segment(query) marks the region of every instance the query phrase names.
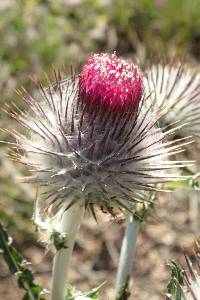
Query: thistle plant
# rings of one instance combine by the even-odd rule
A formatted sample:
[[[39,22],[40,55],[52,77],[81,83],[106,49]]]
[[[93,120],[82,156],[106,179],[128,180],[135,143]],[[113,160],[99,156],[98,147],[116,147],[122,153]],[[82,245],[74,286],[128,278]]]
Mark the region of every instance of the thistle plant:
[[[159,185],[165,182],[176,180],[177,176],[168,171],[178,165],[176,161],[169,160],[168,156],[181,152],[182,146],[186,143],[185,138],[176,139],[169,141],[167,137],[177,131],[177,127],[164,131],[158,127],[157,123],[166,112],[162,108],[152,111],[154,102],[144,105],[149,96],[144,90],[143,75],[137,66],[117,57],[116,53],[110,54],[102,53],[91,55],[88,61],[83,67],[79,75],[72,75],[63,79],[60,72],[55,72],[55,80],[45,88],[41,83],[37,83],[37,92],[33,96],[23,90],[21,95],[27,107],[23,112],[17,107],[10,115],[26,129],[24,134],[15,131],[9,132],[16,139],[16,143],[11,143],[16,151],[11,154],[12,158],[26,165],[32,174],[25,180],[37,184],[38,190],[34,214],[34,220],[41,230],[45,230],[53,236],[57,251],[54,258],[52,286],[52,300],[65,300],[65,288],[68,282],[68,272],[70,257],[73,249],[76,233],[82,221],[86,208],[96,217],[96,209],[102,208],[115,217],[117,211],[122,211],[126,215],[130,216],[132,224],[138,229],[131,240],[135,243],[139,225],[133,216],[135,204],[152,202],[146,195],[146,191],[156,191],[160,189]],[[128,274],[122,263],[122,279],[118,280],[117,289],[120,288]],[[131,270],[132,265],[130,251],[128,257],[122,257]],[[178,163],[180,167],[188,163]],[[60,243],[55,242],[58,235]]]
[[[165,106],[169,112],[160,119],[161,126],[168,126],[171,124],[186,124],[179,131],[178,135],[184,137],[191,135],[196,144],[192,147],[187,147],[186,155],[191,157],[193,159],[197,160],[197,164],[192,168],[184,170],[192,176],[194,172],[198,172],[197,168],[199,165],[198,161],[200,129],[200,75],[198,71],[191,68],[187,64],[177,60],[172,60],[168,63],[164,62],[160,62],[153,64],[146,68],[145,73],[144,85],[148,92],[152,91],[155,102],[155,107],[160,107]],[[195,192],[191,194],[191,198],[189,202],[191,225],[194,231],[198,231],[198,213],[199,205],[198,196]],[[175,138],[172,134],[171,139]]]

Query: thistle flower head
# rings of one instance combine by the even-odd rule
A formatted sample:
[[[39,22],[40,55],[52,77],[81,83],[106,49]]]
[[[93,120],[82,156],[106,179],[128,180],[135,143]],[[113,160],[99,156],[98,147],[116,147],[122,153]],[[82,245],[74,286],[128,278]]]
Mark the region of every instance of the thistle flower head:
[[[179,124],[185,124],[180,131],[179,134],[183,136],[191,135],[195,137],[200,137],[200,121],[199,123],[200,115],[200,75],[195,71],[188,67],[187,65],[180,62],[171,61],[169,64],[159,62],[161,63],[150,65],[145,71],[144,85],[147,93],[151,93],[155,100],[154,108],[166,107],[168,111],[160,120],[161,124],[164,126],[179,122]]]
[[[14,146],[22,150],[15,154],[14,158],[27,165],[33,174],[28,180],[38,184],[43,190],[39,192],[38,211],[36,218],[37,222],[48,219],[52,223],[52,216],[56,216],[61,214],[72,205],[80,201],[93,212],[95,204],[113,214],[113,208],[132,210],[133,201],[146,201],[141,191],[156,190],[155,184],[175,178],[164,171],[174,167],[174,162],[168,161],[167,156],[181,150],[177,140],[169,142],[164,140],[171,131],[163,133],[156,125],[162,114],[161,109],[151,114],[151,106],[147,109],[142,109],[145,99],[142,95],[143,87],[142,76],[137,67],[112,54],[94,54],[89,58],[88,62],[83,68],[80,76],[75,76],[62,80],[59,73],[55,74],[55,82],[46,88],[39,84],[37,94],[33,97],[26,92],[22,96],[29,110],[13,112],[12,116],[27,129],[26,134],[13,133],[17,141]]]

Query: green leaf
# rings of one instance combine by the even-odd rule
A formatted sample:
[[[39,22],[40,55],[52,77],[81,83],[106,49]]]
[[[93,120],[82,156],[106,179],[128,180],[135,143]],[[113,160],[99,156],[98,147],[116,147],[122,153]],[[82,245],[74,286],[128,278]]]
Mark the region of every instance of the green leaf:
[[[45,292],[42,287],[34,283],[34,276],[31,270],[30,270],[24,267],[27,263],[27,262],[22,256],[12,245],[12,239],[8,234],[2,223],[0,223],[0,250],[9,268],[9,269],[12,274],[16,275],[18,283],[19,288],[21,288],[25,290],[25,294],[23,298],[23,300],[45,300],[45,298],[41,295]]]
[[[181,300],[182,298],[182,290],[181,286],[183,285],[184,271],[180,268],[177,265],[174,261],[171,261],[167,264],[170,266],[171,270],[171,279],[167,287],[167,289],[168,293],[174,297],[173,300]]]
[[[100,289],[105,283],[104,281],[104,283],[88,292],[84,292],[78,291],[74,288],[67,288],[66,293],[66,299],[69,300],[100,300],[98,296],[98,293]]]
[[[200,291],[200,284],[199,286],[200,278],[200,268],[199,270],[200,262],[200,257],[198,254],[200,250],[200,245],[198,240],[196,240],[195,243],[195,251],[193,257],[193,262],[191,262],[190,258],[186,255],[185,254],[185,259],[187,264],[187,268],[183,269],[182,267],[178,267],[176,263],[174,261],[170,261],[168,265],[170,266],[171,270],[171,279],[167,287],[167,289],[166,300],[195,300],[199,299]]]
[[[64,249],[68,248],[67,245],[67,234],[58,232],[57,231],[53,231],[53,233],[51,235],[50,239],[52,240],[55,247],[57,251],[58,251],[64,248]]]

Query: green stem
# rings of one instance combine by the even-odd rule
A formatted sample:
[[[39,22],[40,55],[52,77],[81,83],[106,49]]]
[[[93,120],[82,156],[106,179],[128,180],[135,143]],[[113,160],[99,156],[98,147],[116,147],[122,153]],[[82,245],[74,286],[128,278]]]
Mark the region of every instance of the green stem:
[[[79,228],[82,221],[85,209],[83,205],[78,202],[71,207],[63,213],[58,229],[60,233],[66,235],[66,247],[58,250],[55,255],[54,260],[53,266],[52,283],[52,291],[51,300],[65,300],[65,292],[67,285],[68,276],[68,272],[70,260],[74,245],[75,239],[76,234]]]
[[[127,226],[126,228],[121,250],[118,270],[116,284],[116,299],[120,299],[119,295],[121,294],[121,297],[122,295],[122,291],[127,285],[129,278],[130,277],[132,273],[133,263],[133,253],[135,249],[137,237],[139,232],[140,225],[139,222],[134,219],[133,215],[129,215],[128,217]],[[123,299],[122,297],[120,298]]]

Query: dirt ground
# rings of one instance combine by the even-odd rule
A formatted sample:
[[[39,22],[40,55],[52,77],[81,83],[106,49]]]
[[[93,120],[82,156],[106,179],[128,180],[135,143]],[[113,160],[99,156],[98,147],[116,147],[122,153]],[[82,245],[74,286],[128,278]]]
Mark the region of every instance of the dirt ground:
[[[156,211],[149,219],[148,223],[142,226],[138,240],[134,263],[133,277],[131,281],[131,293],[130,300],[159,300],[164,299],[164,294],[170,275],[170,271],[166,264],[168,259],[174,259],[184,265],[183,249],[186,253],[191,254],[194,240],[199,234],[198,228],[192,229],[189,211],[190,203],[186,196],[179,192],[178,197],[175,197],[172,193],[166,196],[161,195],[156,207]],[[97,286],[106,281],[99,295],[102,300],[113,300],[116,270],[118,263],[120,246],[122,238],[124,226],[112,220],[105,214],[100,214],[98,224],[92,218],[87,216],[79,232],[74,252],[71,263],[70,278],[70,283],[79,289],[85,291]],[[21,251],[32,263],[32,268],[36,275],[36,281],[50,290],[51,282],[51,268],[52,254],[49,252],[46,254],[41,244],[35,241],[26,241],[22,246]],[[18,300],[22,299],[23,292],[16,288],[16,281],[14,277],[10,275],[3,261],[0,259],[0,300]],[[192,198],[194,192],[191,192],[190,198]]]

